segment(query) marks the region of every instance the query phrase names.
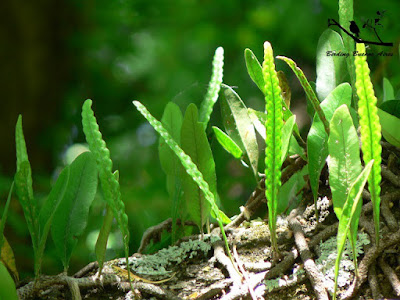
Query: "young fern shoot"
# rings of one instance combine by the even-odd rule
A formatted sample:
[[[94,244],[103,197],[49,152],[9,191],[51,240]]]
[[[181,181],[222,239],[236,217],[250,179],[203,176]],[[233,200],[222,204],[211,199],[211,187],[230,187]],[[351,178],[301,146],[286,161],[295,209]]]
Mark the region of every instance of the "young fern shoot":
[[[105,201],[112,210],[122,234],[123,238],[125,256],[127,266],[128,264],[129,250],[129,241],[128,218],[125,212],[125,206],[122,200],[118,178],[118,172],[112,172],[112,161],[110,157],[110,153],[104,141],[92,109],[91,110],[92,101],[88,99],[85,102],[82,109],[82,120],[83,128],[90,150],[94,154],[96,161]],[[98,257],[99,263],[99,273],[101,273],[102,265],[104,261],[104,257]],[[128,276],[129,282],[131,282],[130,273],[128,271]]]
[[[277,212],[278,191],[281,185],[281,177],[282,135],[283,119],[281,91],[279,85],[279,81],[274,63],[273,51],[270,42],[264,42],[264,52],[263,73],[265,84],[265,96],[267,116],[265,127],[266,127],[265,173],[265,192],[267,200],[269,219],[269,227],[271,234],[271,241],[274,251],[278,252],[276,228]]]
[[[206,128],[210,118],[210,116],[213,110],[213,107],[216,102],[217,101],[223,77],[224,54],[224,50],[222,47],[218,47],[215,52],[212,64],[213,68],[212,71],[212,75],[204,101],[202,101],[199,112],[199,121],[203,123],[205,128]]]
[[[373,215],[375,227],[375,231],[376,243],[379,244],[379,226],[380,204],[380,199],[381,165],[381,156],[382,148],[380,144],[381,136],[381,127],[378,114],[377,103],[377,99],[374,94],[373,86],[369,75],[370,71],[368,65],[365,54],[366,52],[364,43],[357,43],[356,49],[360,55],[355,57],[356,77],[356,88],[359,99],[358,104],[358,112],[360,120],[361,134],[361,147],[363,154],[363,159],[366,164],[373,159],[374,161],[370,175],[368,178],[368,188],[370,192],[373,205]]]

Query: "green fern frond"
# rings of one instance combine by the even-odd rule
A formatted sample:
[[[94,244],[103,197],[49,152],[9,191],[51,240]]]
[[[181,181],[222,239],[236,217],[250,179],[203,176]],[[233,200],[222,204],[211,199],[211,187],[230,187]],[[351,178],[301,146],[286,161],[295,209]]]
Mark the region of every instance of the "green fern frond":
[[[213,68],[212,71],[212,75],[205,98],[201,104],[199,112],[199,122],[204,123],[204,127],[207,127],[213,107],[217,100],[221,85],[223,77],[224,54],[224,50],[222,47],[218,47],[215,52],[212,64]]]
[[[373,205],[373,212],[375,228],[376,243],[378,244],[379,240],[379,225],[380,203],[380,199],[381,165],[381,156],[382,148],[380,144],[381,136],[381,126],[379,120],[377,108],[377,99],[374,94],[373,86],[369,76],[370,72],[366,58],[366,52],[364,43],[358,43],[356,49],[359,55],[355,56],[356,78],[356,88],[359,99],[358,104],[358,112],[360,120],[359,122],[361,127],[361,147],[363,154],[363,159],[366,164],[373,158],[374,162],[369,178],[368,176],[368,188],[371,194],[371,198]]]
[[[121,194],[118,179],[118,172],[114,174],[112,171],[112,161],[110,157],[110,152],[107,147],[105,141],[104,141],[92,109],[91,110],[92,101],[89,99],[85,101],[82,110],[82,120],[83,128],[90,150],[95,156],[100,179],[105,201],[112,210],[122,234],[127,265],[128,264],[129,248],[129,241],[128,218],[125,212],[125,206],[121,198]]]
[[[264,50],[263,73],[265,84],[265,96],[267,116],[266,117],[266,139],[265,162],[266,167],[265,172],[265,192],[267,200],[269,217],[269,226],[271,234],[271,239],[272,245],[275,251],[278,251],[277,243],[276,230],[278,191],[281,185],[281,167],[282,137],[283,117],[281,91],[279,84],[279,80],[275,68],[273,52],[270,42],[264,42]]]
[[[219,209],[216,203],[215,198],[203,176],[191,159],[179,146],[174,140],[168,132],[158,120],[153,117],[143,104],[137,101],[133,101],[133,103],[137,109],[147,120],[151,125],[160,135],[164,139],[166,143],[177,156],[188,174],[198,186],[205,196],[206,201],[210,204],[212,211],[218,222],[225,244],[229,257],[232,259],[230,252],[228,243],[226,235],[224,230],[222,221],[220,215]]]

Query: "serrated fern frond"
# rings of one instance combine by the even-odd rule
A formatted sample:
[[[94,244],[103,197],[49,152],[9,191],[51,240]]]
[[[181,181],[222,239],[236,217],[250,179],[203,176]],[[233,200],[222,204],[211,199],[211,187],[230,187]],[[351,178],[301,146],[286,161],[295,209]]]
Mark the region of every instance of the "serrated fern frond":
[[[204,194],[206,200],[210,205],[219,225],[225,244],[228,254],[228,256],[232,259],[230,252],[228,243],[221,218],[220,213],[213,194],[210,190],[209,186],[204,179],[202,174],[192,160],[179,146],[174,140],[168,132],[158,120],[153,117],[143,104],[137,101],[133,101],[133,103],[137,109],[147,120],[151,125],[160,135],[173,152],[176,154],[183,166],[188,175],[192,177],[193,180]]]
[[[306,94],[308,99],[311,103],[313,107],[320,119],[323,123],[325,131],[329,136],[329,124],[321,107],[316,95],[315,94],[310,84],[305,76],[303,72],[292,59],[282,56],[277,56],[277,59],[280,59],[286,62],[288,65],[293,71],[300,82]]]
[[[121,198],[121,194],[118,179],[118,172],[114,174],[112,171],[112,161],[110,157],[110,152],[106,145],[105,141],[104,141],[92,109],[91,110],[92,101],[89,99],[85,101],[82,110],[82,120],[83,128],[90,150],[95,156],[100,179],[105,201],[112,210],[122,234],[127,265],[128,264],[129,248],[129,241],[128,218],[125,212],[125,206]],[[100,273],[101,271],[101,266],[100,267]]]
[[[270,42],[264,42],[264,50],[263,73],[265,84],[265,96],[267,116],[266,117],[266,139],[265,162],[266,167],[265,172],[265,192],[268,206],[269,222],[269,226],[271,234],[271,242],[274,250],[278,252],[276,230],[278,191],[281,185],[281,167],[282,137],[283,117],[281,91],[279,84],[279,80],[275,68],[273,52]]]
[[[218,47],[215,52],[212,64],[213,68],[212,69],[212,75],[205,98],[201,104],[199,114],[199,122],[204,123],[204,127],[207,127],[213,107],[217,100],[221,85],[223,77],[224,54],[224,50],[222,47]]]
[[[368,179],[368,188],[371,194],[371,200],[373,204],[373,213],[375,228],[376,243],[378,244],[379,240],[379,226],[380,204],[380,199],[381,165],[381,156],[382,148],[380,144],[381,136],[381,126],[379,120],[377,109],[377,99],[374,94],[373,86],[369,74],[370,72],[366,58],[366,52],[364,43],[357,43],[356,47],[358,54],[355,58],[356,76],[356,88],[359,99],[358,104],[358,112],[360,120],[361,134],[361,147],[363,154],[363,159],[366,165],[372,158],[374,161],[372,169]]]

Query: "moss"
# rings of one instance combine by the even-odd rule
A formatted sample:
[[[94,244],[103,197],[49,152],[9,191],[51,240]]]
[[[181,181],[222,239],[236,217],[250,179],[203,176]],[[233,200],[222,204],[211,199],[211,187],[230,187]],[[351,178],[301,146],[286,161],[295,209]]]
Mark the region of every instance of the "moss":
[[[135,273],[147,275],[165,275],[171,273],[168,269],[189,259],[191,259],[201,253],[205,255],[211,250],[212,244],[221,239],[217,236],[208,236],[201,240],[190,240],[186,242],[182,242],[179,246],[171,246],[161,250],[154,254],[140,257],[129,257],[129,266]]]
[[[321,241],[319,248],[319,256],[315,262],[317,267],[322,274],[324,274],[325,280],[330,292],[333,293],[335,260],[337,256],[337,240],[335,236],[322,243]],[[349,242],[347,241],[341,262],[338,280],[338,285],[341,289],[350,284],[353,277],[354,265],[351,247]],[[304,276],[305,271],[297,266],[293,267],[293,274],[289,276],[284,276],[287,278],[277,278],[265,281],[266,290],[271,291],[276,288],[281,286],[290,284],[293,281],[299,276]],[[357,257],[361,254],[363,254],[363,246],[370,243],[367,233],[359,233],[356,245]]]

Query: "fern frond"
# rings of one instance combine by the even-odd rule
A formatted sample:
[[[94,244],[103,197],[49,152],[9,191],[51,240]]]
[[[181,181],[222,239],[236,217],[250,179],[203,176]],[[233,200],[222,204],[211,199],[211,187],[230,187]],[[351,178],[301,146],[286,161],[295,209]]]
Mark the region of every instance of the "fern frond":
[[[129,241],[128,218],[125,212],[125,206],[121,198],[121,194],[118,179],[118,172],[114,174],[112,171],[112,161],[110,157],[110,152],[106,145],[105,141],[104,141],[92,109],[91,110],[92,101],[89,99],[85,101],[82,110],[82,120],[83,128],[90,150],[95,156],[100,179],[105,201],[112,210],[122,234],[126,259],[128,264],[129,248]]]
[[[201,104],[199,112],[199,122],[204,123],[204,127],[206,128],[210,118],[211,112],[212,114],[213,107],[217,100],[221,85],[223,77],[224,54],[224,50],[222,47],[218,47],[215,52],[212,64],[213,68],[212,69],[212,75],[205,98]]]
[[[377,99],[374,94],[373,86],[369,75],[370,73],[365,53],[366,53],[365,46],[363,43],[357,43],[356,49],[359,54],[355,57],[356,77],[356,88],[359,99],[358,104],[358,112],[360,120],[359,122],[361,127],[361,147],[363,154],[363,159],[366,165],[372,158],[374,161],[372,169],[368,179],[368,188],[371,194],[371,200],[373,204],[373,213],[375,228],[376,243],[378,244],[379,240],[379,226],[380,204],[380,199],[381,165],[381,156],[382,148],[380,144],[381,136],[381,127],[378,114],[377,105]]]
[[[264,50],[263,73],[265,84],[265,96],[267,116],[266,117],[266,139],[265,162],[266,167],[265,172],[265,192],[267,200],[269,217],[269,226],[271,234],[271,239],[272,245],[275,251],[278,251],[277,243],[276,230],[278,191],[281,185],[281,177],[282,135],[283,119],[281,90],[279,84],[279,80],[275,68],[273,52],[270,42],[264,42]]]

